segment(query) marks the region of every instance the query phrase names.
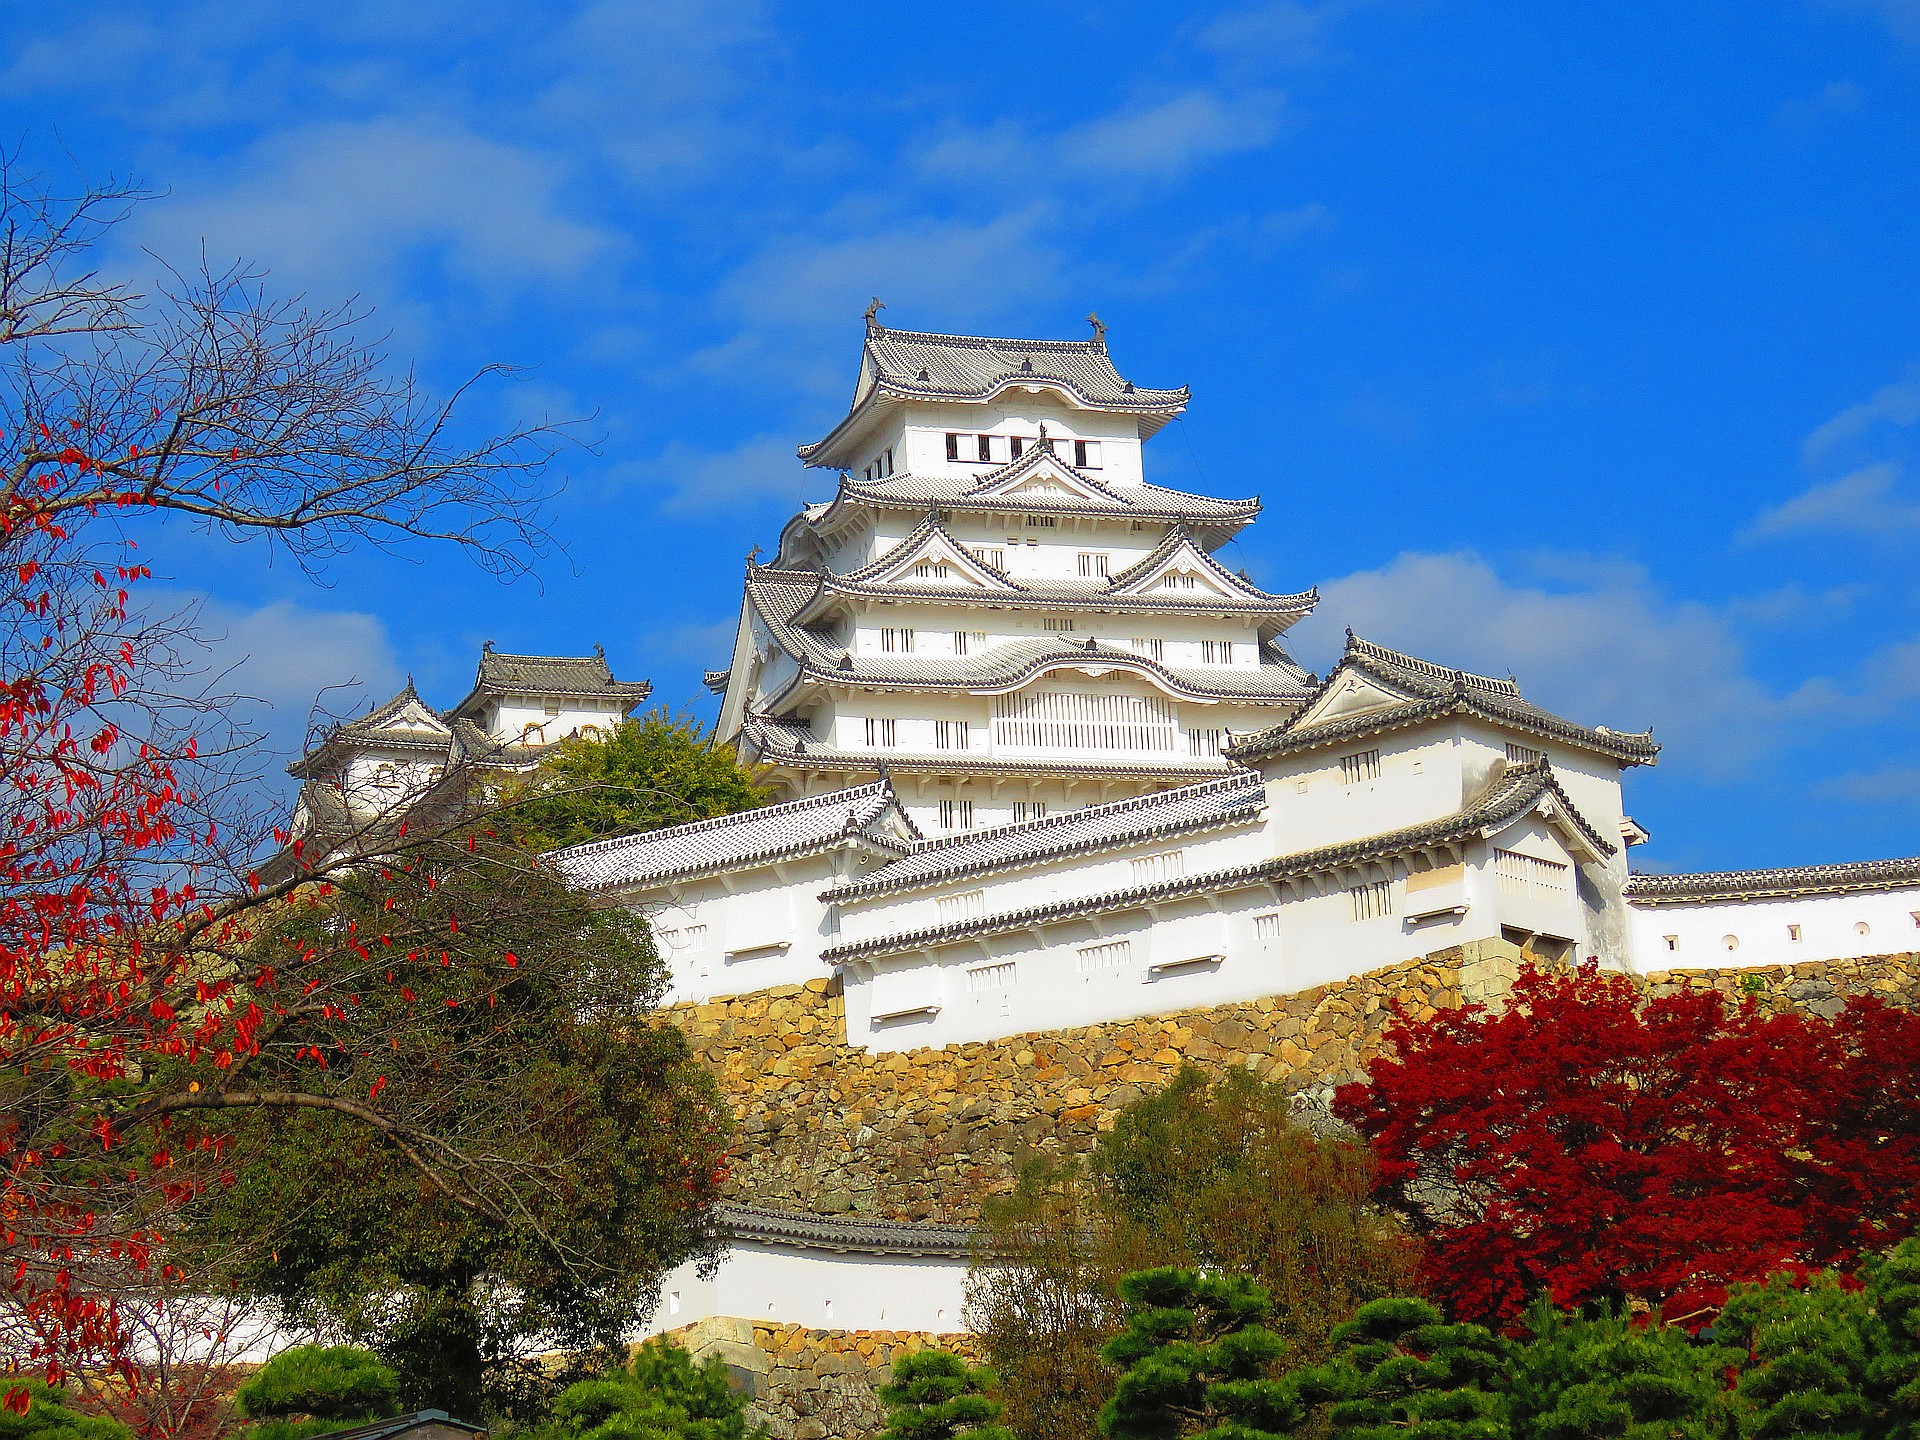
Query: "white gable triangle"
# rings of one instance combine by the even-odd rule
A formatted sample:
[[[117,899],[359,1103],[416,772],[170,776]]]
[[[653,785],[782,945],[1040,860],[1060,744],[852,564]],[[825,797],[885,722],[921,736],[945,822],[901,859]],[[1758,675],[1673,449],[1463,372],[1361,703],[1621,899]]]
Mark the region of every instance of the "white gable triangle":
[[[1115,498],[1112,494],[1083,476],[1050,452],[1034,451],[1009,467],[1010,472],[990,479],[970,493],[984,498],[1017,499],[1023,497],[1042,499],[1096,501],[1111,503]]]
[[[855,577],[863,582],[894,586],[950,586],[955,588],[1005,590],[1012,588],[939,527],[929,525],[917,539],[912,538]]]
[[[1217,567],[1189,540],[1182,540],[1155,564],[1129,573],[1113,589],[1114,594],[1184,598],[1239,598],[1249,593],[1226,582]]]
[[[404,704],[392,714],[378,723],[378,728],[386,731],[429,732],[442,735],[451,733],[437,714],[416,698]]]
[[[1416,697],[1387,685],[1370,675],[1349,667],[1337,672],[1331,684],[1303,711],[1290,728],[1299,729],[1314,724],[1366,713],[1406,703]]]

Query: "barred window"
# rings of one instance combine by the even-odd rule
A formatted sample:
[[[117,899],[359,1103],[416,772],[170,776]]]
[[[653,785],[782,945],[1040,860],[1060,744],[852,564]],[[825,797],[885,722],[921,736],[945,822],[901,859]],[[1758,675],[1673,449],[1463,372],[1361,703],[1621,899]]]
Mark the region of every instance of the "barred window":
[[[1518,895],[1533,895],[1560,898],[1572,893],[1571,867],[1565,864],[1503,849],[1495,849],[1494,866],[1498,886],[1503,893]]]
[[[1110,573],[1110,557],[1107,553],[1097,552],[1081,552],[1077,554],[1078,574],[1084,578],[1108,578]]]
[[[1072,617],[1054,616],[1043,617],[1042,626],[1045,631],[1056,633],[1073,633],[1076,628],[1076,622]]]
[[[951,578],[951,568],[943,561],[924,561],[914,564],[911,573],[912,578],[945,581]]]
[[[1343,782],[1349,785],[1379,779],[1381,775],[1381,753],[1377,748],[1340,757]]]
[[[1214,664],[1231,664],[1233,659],[1233,646],[1231,641],[1203,641],[1201,643],[1202,659],[1203,663]]]
[[[957,656],[963,656],[982,651],[986,648],[987,637],[985,632],[954,631],[953,636],[953,653]]]
[[[1076,953],[1076,968],[1082,972],[1112,969],[1128,964],[1132,958],[1131,941],[1122,939],[1103,942],[1079,948]]]
[[[866,744],[871,747],[894,747],[897,743],[897,719],[868,717],[865,721]]]
[[[1012,818],[1015,823],[1043,819],[1047,814],[1047,801],[1015,801],[1012,805]]]
[[[1165,641],[1159,638],[1135,637],[1130,640],[1130,648],[1147,658],[1156,661],[1164,661]]]
[[[1080,469],[1101,468],[1101,447],[1099,441],[1074,440],[1074,465]]]
[[[1004,547],[968,547],[974,558],[984,564],[1003,571],[1006,563]]]
[[[1175,589],[1194,590],[1198,588],[1198,581],[1195,575],[1188,573],[1172,573],[1163,577],[1161,582],[1162,588],[1171,590]]]
[[[1057,519],[1054,515],[1028,513],[1025,517],[1025,525],[1030,528],[1057,528]]]
[[[1533,764],[1544,758],[1543,751],[1508,741],[1505,748],[1508,761],[1516,765]]]
[[[1254,936],[1257,941],[1266,942],[1276,941],[1280,938],[1281,920],[1278,912],[1269,912],[1254,916],[1253,921]]]
[[[972,800],[941,800],[938,804],[941,827],[947,831],[972,829],[974,822],[974,808]]]
[[[1036,691],[995,697],[992,730],[995,746],[1038,749],[1143,751],[1171,753],[1175,751],[1174,713],[1170,704],[1159,696],[1093,695],[1074,692]]]
[[[981,918],[986,912],[986,893],[984,889],[980,889],[941,897],[936,902],[937,916],[941,924],[953,924]]]
[[[1189,753],[1196,757],[1217,757],[1223,753],[1226,732],[1217,728],[1210,729],[1190,728],[1187,731]]]
[[[969,727],[965,720],[935,720],[934,725],[935,748],[942,750],[967,750],[969,746]]]
[[[886,627],[881,630],[881,649],[883,653],[894,653],[909,654],[915,651],[915,630],[907,627]]]
[[[1349,888],[1352,918],[1356,922],[1390,916],[1393,912],[1393,900],[1392,883],[1389,879],[1367,883]]]
[[[1018,980],[1015,962],[1002,962],[994,964],[973,967],[966,970],[966,988],[969,994],[1011,988]]]
[[[1184,851],[1173,850],[1156,855],[1134,858],[1131,862],[1132,881],[1136,884],[1153,884],[1184,877]]]

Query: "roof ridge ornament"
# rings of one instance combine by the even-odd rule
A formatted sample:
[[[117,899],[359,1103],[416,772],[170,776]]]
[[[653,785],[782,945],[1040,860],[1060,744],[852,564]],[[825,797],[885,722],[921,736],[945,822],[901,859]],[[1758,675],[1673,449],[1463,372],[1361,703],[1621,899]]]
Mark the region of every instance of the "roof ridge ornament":
[[[869,331],[878,331],[886,328],[878,319],[878,312],[886,307],[884,302],[876,296],[871,299],[869,305],[864,312],[864,320]]]
[[[1090,312],[1086,319],[1094,331],[1093,344],[1100,347],[1104,348],[1108,326],[1100,320],[1096,312]]]

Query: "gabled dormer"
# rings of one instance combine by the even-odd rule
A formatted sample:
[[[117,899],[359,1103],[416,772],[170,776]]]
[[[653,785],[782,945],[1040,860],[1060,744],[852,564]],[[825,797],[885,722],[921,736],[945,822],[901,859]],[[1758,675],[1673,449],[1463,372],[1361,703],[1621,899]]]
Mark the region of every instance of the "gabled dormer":
[[[1183,527],[1176,527],[1143,559],[1111,578],[1108,589],[1114,595],[1180,599],[1216,599],[1254,602],[1301,601],[1309,597],[1276,597],[1264,592],[1243,577],[1228,571],[1210,556]]]
[[[1071,465],[1052,449],[1036,447],[988,474],[968,490],[967,498],[1007,501],[1039,501],[1051,504],[1063,502],[1091,503],[1103,508],[1127,503],[1121,495]]]
[[[871,564],[839,578],[846,584],[892,587],[945,588],[1014,594],[1022,589],[1002,571],[982,561],[947,532],[936,519],[929,517],[898,545]]]

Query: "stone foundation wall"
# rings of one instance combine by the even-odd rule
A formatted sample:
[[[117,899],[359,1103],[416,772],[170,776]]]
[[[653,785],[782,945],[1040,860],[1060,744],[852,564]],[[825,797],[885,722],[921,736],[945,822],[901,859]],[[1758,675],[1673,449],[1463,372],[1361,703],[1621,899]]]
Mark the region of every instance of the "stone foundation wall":
[[[713,1318],[667,1333],[700,1361],[717,1354],[728,1367],[737,1390],[750,1394],[749,1425],[765,1424],[772,1440],[861,1440],[884,1429],[885,1412],[877,1397],[878,1387],[888,1379],[895,1356],[931,1348],[946,1348],[977,1362],[978,1356],[968,1337],[892,1331],[830,1331],[728,1318]]]
[[[842,1002],[827,980],[683,1008],[675,1016],[735,1104],[740,1132],[733,1193],[755,1203],[822,1214],[858,1213],[903,1220],[968,1221],[977,1215],[980,1196],[1004,1187],[1027,1157],[1084,1154],[1118,1109],[1169,1080],[1184,1060],[1215,1069],[1239,1065],[1308,1090],[1354,1078],[1377,1046],[1395,999],[1417,1015],[1501,993],[1514,974],[1519,952],[1498,942],[1470,950],[1452,949],[1330,986],[1255,1001],[939,1049],[876,1054],[846,1045]],[[1757,993],[1765,1004],[1832,1011],[1846,993],[1878,993],[1905,1004],[1920,1004],[1920,955],[1902,954],[1855,960],[1729,970],[1658,972],[1644,978],[1653,993],[1702,984],[1730,994]]]
[[[1517,952],[1499,945],[1492,952],[1449,950],[1336,985],[1256,1001],[938,1049],[877,1054],[847,1045],[841,1000],[826,980],[679,1009],[676,1018],[735,1104],[740,1127],[733,1192],[752,1203],[824,1214],[858,1213],[903,1220],[967,1221],[977,1216],[980,1196],[1005,1186],[1027,1157],[1084,1154],[1118,1109],[1169,1080],[1184,1060],[1217,1069],[1242,1064],[1264,1077],[1297,1080],[1303,1088],[1353,1077],[1377,1044],[1395,998],[1419,1015],[1501,988],[1511,977]]]

